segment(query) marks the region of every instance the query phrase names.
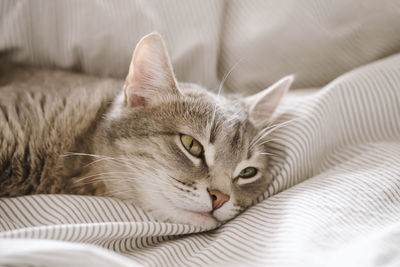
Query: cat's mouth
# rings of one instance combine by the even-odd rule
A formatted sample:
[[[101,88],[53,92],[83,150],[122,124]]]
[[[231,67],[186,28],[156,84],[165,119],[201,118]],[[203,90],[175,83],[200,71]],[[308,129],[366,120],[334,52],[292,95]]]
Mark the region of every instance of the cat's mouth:
[[[193,214],[193,213],[198,215],[209,220],[211,220],[216,221],[217,225],[219,225],[223,223],[224,221],[219,220],[214,214],[215,210],[214,210],[207,212],[199,212],[187,209],[185,209],[183,210],[189,213]]]
[[[176,209],[182,211],[176,214],[180,214],[178,218],[172,219],[172,220],[176,222],[187,223],[194,225],[197,225],[208,228],[212,228],[217,226],[221,224],[222,222],[216,218],[213,214],[215,210],[211,209],[208,211],[198,211],[180,206],[176,205],[167,197],[165,197],[168,201],[170,205]]]

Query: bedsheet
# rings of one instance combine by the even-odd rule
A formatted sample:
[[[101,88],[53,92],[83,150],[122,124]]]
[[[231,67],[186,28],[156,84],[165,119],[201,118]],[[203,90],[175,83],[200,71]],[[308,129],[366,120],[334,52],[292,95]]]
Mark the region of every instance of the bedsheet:
[[[319,90],[302,97],[289,96],[280,108],[276,117],[276,123],[284,123],[274,131],[270,146],[271,158],[270,171],[274,179],[267,191],[256,204],[234,219],[217,229],[202,229],[186,225],[157,222],[149,214],[130,204],[111,198],[59,195],[41,195],[0,199],[0,265],[16,265],[28,262],[34,266],[47,266],[36,255],[51,255],[51,266],[65,266],[76,256],[88,261],[105,258],[104,263],[112,262],[108,266],[125,266],[139,264],[146,266],[394,266],[400,266],[400,126],[400,53],[346,73]],[[108,253],[100,253],[101,249],[108,249]]]

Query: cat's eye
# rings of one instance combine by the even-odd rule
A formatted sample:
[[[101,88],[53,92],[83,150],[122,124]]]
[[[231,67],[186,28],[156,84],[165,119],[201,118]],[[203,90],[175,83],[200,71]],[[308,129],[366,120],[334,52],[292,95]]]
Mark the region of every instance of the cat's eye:
[[[258,172],[256,168],[252,167],[248,167],[244,169],[239,173],[239,177],[242,178],[249,178],[254,177],[257,173]]]
[[[196,140],[192,137],[188,135],[181,134],[180,137],[182,143],[186,150],[192,155],[196,157],[200,157],[202,155],[203,149],[202,145]]]

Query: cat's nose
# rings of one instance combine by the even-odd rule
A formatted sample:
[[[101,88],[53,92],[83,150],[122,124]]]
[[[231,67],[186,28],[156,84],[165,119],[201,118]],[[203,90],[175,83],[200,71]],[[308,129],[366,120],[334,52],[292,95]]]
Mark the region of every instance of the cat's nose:
[[[214,210],[219,208],[226,202],[230,199],[230,196],[223,193],[218,190],[208,190],[209,193],[212,200],[212,206]]]

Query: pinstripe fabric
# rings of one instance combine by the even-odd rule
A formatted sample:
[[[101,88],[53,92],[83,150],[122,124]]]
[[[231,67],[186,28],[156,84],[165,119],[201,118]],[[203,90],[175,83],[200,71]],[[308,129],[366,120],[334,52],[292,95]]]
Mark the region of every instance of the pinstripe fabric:
[[[277,122],[292,121],[274,131],[270,147],[273,154],[270,169],[274,179],[269,189],[258,203],[233,220],[213,231],[195,234],[201,230],[190,226],[156,222],[149,215],[127,203],[108,198],[54,195],[46,196],[39,195],[0,200],[0,259],[3,264],[9,259],[1,249],[7,247],[7,240],[36,239],[62,240],[96,245],[113,251],[143,265],[156,266],[381,266],[389,262],[395,266],[399,265],[400,222],[400,54],[393,56],[350,72],[338,78],[323,88],[305,97],[289,96],[278,112]]]

